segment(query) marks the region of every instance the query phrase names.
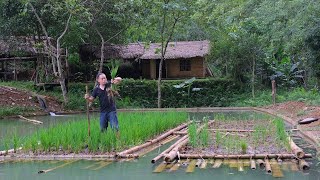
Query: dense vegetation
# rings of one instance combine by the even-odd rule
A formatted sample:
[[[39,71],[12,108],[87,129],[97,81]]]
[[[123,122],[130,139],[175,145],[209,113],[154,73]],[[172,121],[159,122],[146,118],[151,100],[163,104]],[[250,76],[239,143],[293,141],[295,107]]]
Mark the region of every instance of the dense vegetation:
[[[278,89],[277,102],[292,100],[305,101],[312,104],[319,104],[320,64],[320,2],[315,0],[277,0],[273,1],[267,0],[197,0],[193,1],[177,0],[134,0],[130,1],[112,0],[84,1],[80,0],[54,1],[5,0],[0,2],[0,38],[5,39],[14,36],[44,36],[43,31],[30,5],[30,2],[38,13],[50,37],[57,39],[67,24],[68,15],[72,15],[67,32],[61,40],[61,47],[68,48],[71,77],[76,81],[93,81],[98,68],[98,59],[88,68],[87,62],[81,62],[79,56],[79,46],[87,43],[99,46],[102,40],[107,43],[154,42],[162,42],[173,32],[171,41],[201,40],[208,39],[211,43],[211,53],[208,57],[208,63],[212,70],[216,79],[221,78],[225,80],[210,80],[196,81],[192,85],[181,88],[172,88],[181,82],[167,81],[162,86],[163,96],[162,107],[228,106],[257,106],[270,104],[270,80],[276,80]],[[129,80],[120,85],[120,92],[123,98],[117,102],[120,107],[156,107],[156,86],[154,81],[137,81]],[[70,100],[65,106],[68,109],[83,109],[83,100],[77,97],[82,96],[84,87],[74,89],[72,84],[68,95]],[[173,30],[169,26],[171,22],[176,22]],[[192,88],[204,88],[199,91],[192,91]],[[162,20],[166,20],[167,28],[163,28],[165,22]]]

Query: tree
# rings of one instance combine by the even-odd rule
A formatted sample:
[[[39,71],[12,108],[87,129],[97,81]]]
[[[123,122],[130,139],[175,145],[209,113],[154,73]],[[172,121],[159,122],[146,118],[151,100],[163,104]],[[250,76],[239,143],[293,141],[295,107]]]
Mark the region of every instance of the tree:
[[[83,5],[80,1],[72,0],[67,0],[69,1],[61,2],[55,2],[51,4],[51,2],[47,2],[49,3],[45,5],[47,6],[51,6],[53,10],[57,11],[61,10],[65,11],[67,15],[67,19],[64,25],[64,28],[61,34],[57,37],[56,44],[54,47],[46,27],[45,26],[37,11],[32,3],[33,2],[27,2],[27,5],[30,6],[32,11],[36,17],[41,27],[42,31],[46,38],[47,43],[48,43],[46,48],[49,54],[53,57],[52,60],[53,70],[54,74],[58,79],[61,86],[62,93],[65,105],[68,102],[67,91],[64,72],[61,61],[61,41],[63,37],[67,32],[72,16],[76,13],[82,10],[83,10]]]

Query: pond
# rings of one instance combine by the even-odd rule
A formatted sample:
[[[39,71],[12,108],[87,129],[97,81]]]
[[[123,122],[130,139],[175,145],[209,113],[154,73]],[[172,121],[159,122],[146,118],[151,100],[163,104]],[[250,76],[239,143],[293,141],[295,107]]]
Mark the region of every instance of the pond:
[[[184,166],[180,167],[177,171],[173,172],[165,171],[161,173],[153,173],[152,171],[158,166],[160,162],[153,164],[150,163],[151,159],[167,148],[171,144],[167,144],[153,151],[138,159],[126,162],[114,162],[106,166],[99,168],[99,164],[95,161],[91,161],[83,160],[74,162],[65,166],[43,174],[38,174],[39,170],[54,168],[66,163],[64,162],[48,161],[10,162],[0,163],[0,179],[10,179],[14,180],[23,179],[47,180],[60,179],[75,179],[79,180],[86,179],[151,179],[155,180],[160,179],[173,179],[177,180],[181,179],[185,180],[190,179],[261,179],[275,179],[269,174],[265,173],[265,171],[261,169],[253,170],[247,168],[242,172],[240,172],[236,169],[223,166],[217,169],[213,169],[210,165],[205,169],[196,168],[193,173],[185,173],[186,167]],[[283,179],[298,180],[308,179],[315,180],[320,179],[320,173],[319,162],[316,158],[306,160],[311,166],[310,170],[302,172],[300,171],[295,172],[291,171],[283,171],[284,175]],[[23,136],[29,134],[39,128],[39,126],[28,123],[19,120],[0,120],[1,132],[1,138],[5,137],[5,134],[14,129],[19,129],[18,133]],[[76,115],[68,117],[34,117],[33,119],[44,121],[44,127],[48,127],[55,124],[71,120],[75,120],[84,115]],[[311,147],[309,143],[296,136],[294,140],[298,146],[302,147],[306,153],[311,153],[315,157],[316,153],[315,149]],[[237,117],[241,116],[250,118],[254,116],[265,117],[263,114],[250,112],[223,112],[230,117]],[[206,116],[212,117],[216,113],[190,113],[190,117],[195,117],[195,119],[201,119]],[[4,129],[8,130],[5,132],[1,131]],[[95,114],[93,119],[98,117]]]

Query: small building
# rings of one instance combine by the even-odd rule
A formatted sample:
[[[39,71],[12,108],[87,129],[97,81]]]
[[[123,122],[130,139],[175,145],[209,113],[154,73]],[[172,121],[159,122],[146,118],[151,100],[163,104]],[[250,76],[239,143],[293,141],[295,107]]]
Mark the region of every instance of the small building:
[[[210,45],[209,41],[193,41],[171,42],[168,45],[162,69],[162,78],[169,79],[189,78],[192,77],[202,78],[208,76],[213,76],[209,68],[208,69],[206,58],[209,53]],[[105,45],[105,58],[108,59],[116,59],[115,58],[124,60],[124,62],[128,61],[134,64],[135,70],[139,72],[140,77],[148,79],[154,79],[158,78],[159,65],[161,58],[161,43],[152,43],[148,44],[142,43],[130,43],[126,45]],[[101,53],[99,47],[89,45],[85,45],[80,48],[80,57],[87,59],[91,59],[93,58],[83,57],[84,54],[91,54],[96,59],[101,57]]]

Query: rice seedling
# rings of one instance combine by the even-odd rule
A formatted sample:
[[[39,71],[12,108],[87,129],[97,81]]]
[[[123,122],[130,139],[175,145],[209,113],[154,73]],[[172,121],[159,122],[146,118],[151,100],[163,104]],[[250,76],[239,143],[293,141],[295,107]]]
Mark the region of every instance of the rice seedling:
[[[220,131],[216,131],[215,135],[216,143],[216,148],[217,148],[221,145],[222,141],[222,133],[221,135]]]
[[[208,119],[206,116],[203,120],[204,124],[205,123],[204,127],[200,133],[200,142],[202,146],[203,147],[207,147],[209,143],[209,138],[208,123]]]
[[[241,139],[240,142],[241,152],[242,154],[246,154],[248,146],[247,142],[243,139]]]
[[[120,131],[121,135],[119,139],[116,138],[115,133],[109,128],[105,133],[100,133],[99,119],[93,119],[91,126],[92,131],[90,137],[88,137],[87,132],[88,126],[87,121],[85,118],[56,125],[47,129],[42,129],[37,132],[26,139],[23,144],[24,151],[32,150],[31,151],[47,152],[61,150],[67,153],[75,152],[76,153],[84,152],[86,148],[90,152],[94,153],[101,152],[109,152],[118,150],[119,151],[142,143],[149,139],[162,133],[168,129],[175,127],[182,123],[187,121],[188,114],[184,112],[135,112],[133,113],[118,113]]]
[[[189,124],[188,129],[189,141],[192,147],[196,147],[197,145],[197,126],[194,120],[193,120],[191,124]]]
[[[12,138],[13,144],[13,148],[15,152],[19,147],[19,144],[20,140],[17,134],[17,132],[15,132],[13,136],[13,140]]]

